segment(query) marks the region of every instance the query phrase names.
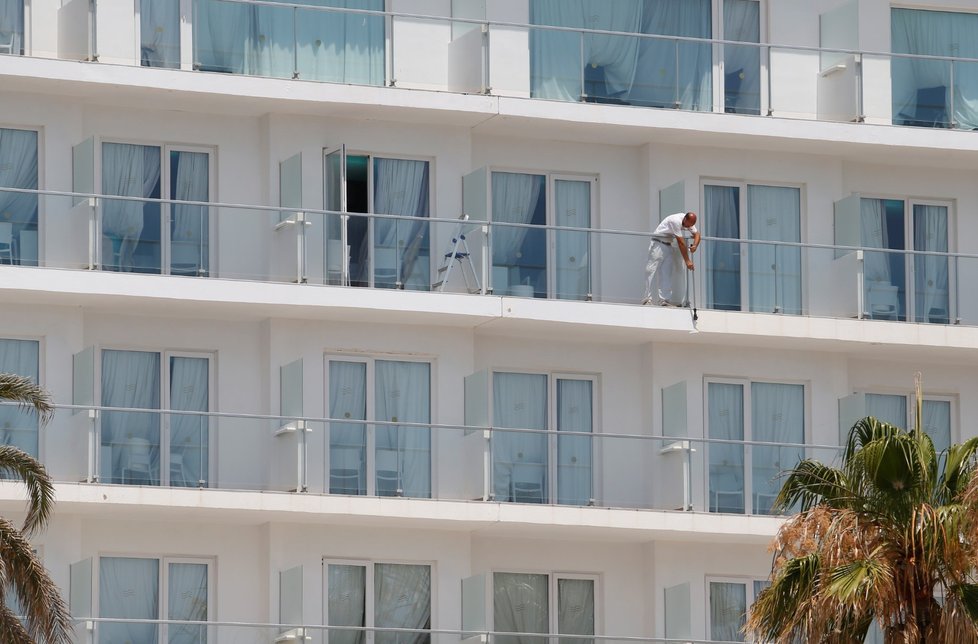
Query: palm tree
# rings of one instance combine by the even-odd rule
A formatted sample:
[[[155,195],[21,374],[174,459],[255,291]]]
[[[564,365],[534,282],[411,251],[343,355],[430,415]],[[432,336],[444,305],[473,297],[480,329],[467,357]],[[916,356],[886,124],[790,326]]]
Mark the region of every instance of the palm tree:
[[[921,428],[922,399],[918,382],[916,430],[906,431],[869,417],[857,422],[850,432],[839,469],[806,459],[790,472],[774,504],[779,511],[801,510],[783,525],[772,547],[774,554],[770,586],[760,593],[750,612],[744,631],[755,639],[780,642],[862,643],[875,619],[887,643],[978,642],[978,586],[974,583],[978,566],[978,479],[975,475],[978,439],[970,439],[939,454]]]
[[[25,483],[28,493],[28,510],[23,526],[19,529],[7,519],[0,517],[0,641],[15,644],[31,644],[38,642],[58,644],[71,642],[71,626],[69,610],[58,589],[37,557],[28,539],[44,527],[50,517],[54,502],[53,484],[44,468],[37,460],[15,447],[4,445],[0,447],[0,476],[17,476]],[[48,393],[27,378],[11,374],[0,374],[0,400],[15,402],[37,413],[41,426],[52,417],[53,407]],[[12,589],[20,606],[23,621],[18,617],[14,607],[7,605],[8,592]]]

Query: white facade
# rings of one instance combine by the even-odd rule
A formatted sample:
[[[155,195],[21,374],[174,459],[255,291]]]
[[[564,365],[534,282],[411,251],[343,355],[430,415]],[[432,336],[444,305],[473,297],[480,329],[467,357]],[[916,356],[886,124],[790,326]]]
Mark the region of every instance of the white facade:
[[[971,123],[978,52],[966,51],[975,6],[967,0],[891,4],[886,0],[686,0],[679,26],[656,23],[658,1],[622,2],[622,16],[577,2],[585,14],[536,0],[399,0],[321,3],[347,11],[210,0],[0,0],[0,369],[31,374],[51,392],[60,409],[44,429],[4,408],[2,440],[35,452],[58,483],[55,518],[35,543],[45,564],[71,601],[79,642],[238,642],[462,639],[504,632],[709,640],[734,638],[742,610],[771,570],[767,545],[783,520],[769,514],[780,473],[802,456],[832,460],[851,420],[871,413],[904,423],[915,371],[923,374],[928,429],[939,440],[971,439],[978,336],[977,144]],[[679,209],[697,211],[704,236],[688,297],[698,309],[641,307],[649,230]],[[896,19],[910,29],[927,9],[953,13],[957,31],[923,51],[902,51],[891,39]],[[463,213],[469,256],[436,288]],[[0,482],[0,513],[22,512],[22,488]],[[624,87],[614,57],[633,57]]]

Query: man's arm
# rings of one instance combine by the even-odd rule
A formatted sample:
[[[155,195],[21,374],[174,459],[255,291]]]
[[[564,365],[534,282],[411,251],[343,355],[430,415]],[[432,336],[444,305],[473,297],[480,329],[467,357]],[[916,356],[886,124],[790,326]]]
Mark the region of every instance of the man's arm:
[[[697,231],[693,233],[693,241],[691,245],[689,250],[694,253],[697,251],[699,245],[701,240],[700,233]]]
[[[677,235],[676,238],[678,247],[688,270],[694,270],[694,265],[690,258],[690,255],[686,245],[685,241],[682,236]]]

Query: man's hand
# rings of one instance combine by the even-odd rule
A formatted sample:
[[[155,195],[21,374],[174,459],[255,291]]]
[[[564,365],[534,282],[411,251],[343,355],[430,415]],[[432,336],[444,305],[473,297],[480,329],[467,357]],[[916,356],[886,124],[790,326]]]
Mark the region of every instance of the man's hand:
[[[690,251],[694,253],[695,253],[698,247],[698,243],[695,242],[690,245]]]
[[[693,271],[695,268],[694,263],[690,260],[686,260],[686,266],[688,270]]]

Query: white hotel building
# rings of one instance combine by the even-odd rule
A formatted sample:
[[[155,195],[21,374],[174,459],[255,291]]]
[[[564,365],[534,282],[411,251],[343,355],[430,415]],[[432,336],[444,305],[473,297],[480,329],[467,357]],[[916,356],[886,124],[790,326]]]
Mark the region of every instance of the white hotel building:
[[[976,435],[961,419],[978,417],[978,181],[978,2],[969,0],[469,0],[0,0],[0,370],[31,375],[52,392],[59,409],[48,427],[10,407],[0,409],[0,439],[37,455],[57,482],[57,513],[35,547],[70,602],[79,643],[481,642],[540,644],[548,633],[567,643],[668,639],[736,640],[744,612],[771,568],[768,545],[783,520],[769,513],[781,472],[805,456],[832,460],[853,419],[869,413],[906,426],[914,371],[924,373],[926,429],[942,444]],[[698,211],[703,238],[689,295],[699,310],[641,306],[649,231],[668,213]],[[22,513],[23,486],[0,483],[0,513]],[[461,225],[467,247],[443,286],[441,268]]]

